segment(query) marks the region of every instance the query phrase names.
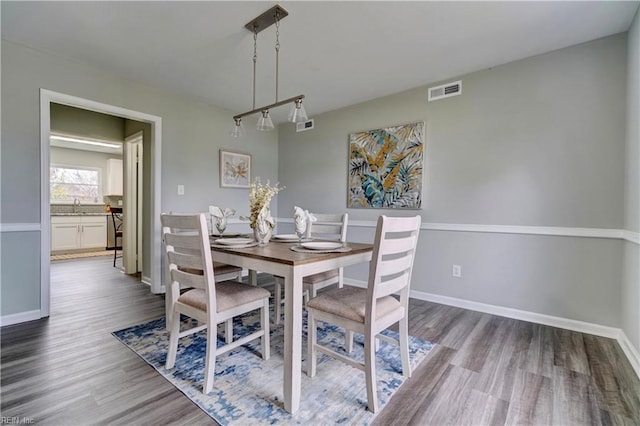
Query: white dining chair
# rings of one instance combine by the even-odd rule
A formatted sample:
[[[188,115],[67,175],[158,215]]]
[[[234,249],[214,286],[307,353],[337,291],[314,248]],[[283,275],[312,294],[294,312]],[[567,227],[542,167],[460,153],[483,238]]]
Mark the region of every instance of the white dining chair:
[[[217,282],[232,280],[243,281],[243,268],[214,261],[213,264],[215,278]],[[169,328],[172,319],[173,305],[179,296],[179,292],[175,293],[171,291],[171,286],[166,285],[165,301],[166,319],[167,329]],[[171,212],[168,214],[177,215],[188,215],[199,214],[197,213],[177,213]],[[165,277],[170,278],[167,267],[165,264]],[[182,231],[174,228],[174,232],[184,232]],[[210,230],[208,220],[207,225],[208,233]],[[231,327],[231,319],[230,321],[227,327]],[[181,286],[180,290],[184,290],[186,288]],[[209,213],[204,213],[206,219],[208,214]],[[185,232],[189,232],[187,229]]]
[[[207,329],[206,355],[203,394],[211,392],[214,380],[216,356],[227,352],[257,338],[261,338],[261,350],[263,359],[267,360],[270,356],[269,325],[269,302],[270,294],[267,290],[236,281],[216,282],[205,215],[170,215],[162,214],[161,220],[172,293],[179,295],[174,303],[170,328],[170,339],[166,365],[167,370],[175,366],[179,338]],[[234,341],[231,324],[234,317],[250,312],[256,310],[260,310],[260,328]],[[198,324],[194,327],[181,331],[181,314],[198,320]],[[225,324],[225,344],[217,348],[217,326],[220,322]],[[180,286],[191,289],[180,295]]]
[[[326,354],[365,372],[367,391],[368,409],[375,413],[378,408],[375,361],[376,339],[392,342],[400,346],[403,375],[407,377],[411,375],[408,346],[408,309],[409,289],[420,225],[420,216],[402,218],[382,216],[378,218],[367,288],[346,286],[324,292],[309,301],[306,306],[308,314],[308,341],[307,374],[311,377],[316,376],[318,351]],[[364,345],[365,361],[361,363],[318,343],[317,336],[318,321],[337,325],[347,330],[347,349],[349,353],[353,343],[352,338],[353,332],[364,334]],[[379,333],[395,323],[399,323],[399,340],[394,339]],[[400,292],[399,300],[391,295]]]
[[[348,221],[348,213],[340,214],[329,214],[311,213],[317,220],[311,223],[307,230],[307,238],[346,242]],[[304,291],[304,300],[305,305],[311,297],[315,297],[318,291],[331,285],[335,285],[339,288],[343,287],[343,267],[326,272],[311,275],[303,278]],[[283,281],[282,277],[274,277],[275,281],[274,297],[275,301],[275,323],[278,325],[281,319],[282,301],[282,289]]]

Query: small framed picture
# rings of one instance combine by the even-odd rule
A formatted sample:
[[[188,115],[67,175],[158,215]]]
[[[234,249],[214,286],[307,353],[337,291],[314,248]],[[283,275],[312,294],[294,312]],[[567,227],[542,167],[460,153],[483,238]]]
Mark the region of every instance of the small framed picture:
[[[224,150],[220,149],[220,187],[241,188],[249,188],[251,181],[251,155],[249,154]]]

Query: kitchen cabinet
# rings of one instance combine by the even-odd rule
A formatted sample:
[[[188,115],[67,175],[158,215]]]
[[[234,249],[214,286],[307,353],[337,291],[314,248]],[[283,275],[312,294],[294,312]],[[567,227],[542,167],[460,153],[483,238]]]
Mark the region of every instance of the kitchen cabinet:
[[[106,238],[107,228],[106,215],[97,215],[77,216],[53,216],[51,219],[51,251],[69,250],[93,248],[99,248],[104,249],[107,243]]]
[[[103,193],[106,195],[123,195],[123,163],[121,159],[108,159],[107,162],[107,185],[106,192]]]

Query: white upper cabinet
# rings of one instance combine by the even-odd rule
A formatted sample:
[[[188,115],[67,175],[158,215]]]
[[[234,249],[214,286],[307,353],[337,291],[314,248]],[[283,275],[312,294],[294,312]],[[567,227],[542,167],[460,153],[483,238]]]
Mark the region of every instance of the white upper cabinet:
[[[104,195],[123,195],[123,164],[121,159],[107,159],[107,187],[105,188]]]

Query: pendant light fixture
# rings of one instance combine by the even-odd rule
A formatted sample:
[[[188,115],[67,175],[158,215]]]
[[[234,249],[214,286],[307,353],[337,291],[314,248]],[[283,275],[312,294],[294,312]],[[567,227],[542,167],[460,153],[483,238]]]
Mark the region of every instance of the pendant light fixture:
[[[304,93],[281,101],[278,100],[279,54],[280,47],[279,38],[279,28],[280,20],[289,15],[288,12],[280,6],[276,5],[253,20],[245,25],[248,30],[252,31],[254,40],[253,65],[253,103],[252,110],[233,116],[235,125],[230,134],[234,137],[241,137],[244,133],[242,118],[253,114],[260,113],[256,128],[260,131],[269,131],[274,129],[274,125],[269,113],[271,109],[291,103],[293,104],[291,111],[288,116],[288,120],[292,122],[300,122],[307,121],[308,118],[302,102],[305,97]],[[257,54],[257,37],[258,33],[274,24],[276,27],[276,38],[275,49],[276,53],[275,92],[275,102],[271,104],[256,108],[256,76]]]

